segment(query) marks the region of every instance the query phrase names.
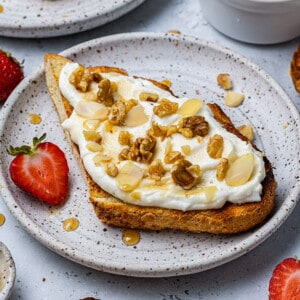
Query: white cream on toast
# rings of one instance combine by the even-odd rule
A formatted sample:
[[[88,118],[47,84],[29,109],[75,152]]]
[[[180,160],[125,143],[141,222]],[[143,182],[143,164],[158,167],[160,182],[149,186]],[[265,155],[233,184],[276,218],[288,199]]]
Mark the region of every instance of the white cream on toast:
[[[99,218],[110,225],[144,229],[158,229],[169,228],[195,232],[233,233],[247,230],[259,223],[269,214],[273,206],[276,185],[269,162],[248,140],[239,134],[223,111],[215,104],[206,104],[200,99],[175,97],[168,87],[155,81],[130,76],[122,70],[106,67],[87,68],[57,55],[49,54],[45,56],[46,79],[52,99],[61,118],[62,125],[70,138],[70,143],[78,148],[79,158],[88,180],[91,201]],[[258,209],[255,216],[253,208]],[[239,216],[239,212],[246,213]],[[236,215],[231,215],[235,211]]]

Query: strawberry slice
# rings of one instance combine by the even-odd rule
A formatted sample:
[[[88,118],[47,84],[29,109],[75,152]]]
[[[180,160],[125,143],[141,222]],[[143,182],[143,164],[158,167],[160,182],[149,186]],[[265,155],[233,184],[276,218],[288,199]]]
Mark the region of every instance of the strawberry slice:
[[[269,300],[300,300],[300,261],[294,258],[286,258],[280,263],[276,266],[273,272],[272,277],[270,281],[269,288]]]
[[[20,147],[14,147],[10,146],[8,149],[8,153],[15,156],[10,165],[9,170],[12,181],[23,190],[29,193],[41,201],[45,202],[52,205],[60,204],[65,199],[68,192],[68,173],[69,169],[65,155],[61,149],[56,145],[50,142],[41,142],[46,138],[46,133],[39,138],[34,137],[32,146],[24,145]]]

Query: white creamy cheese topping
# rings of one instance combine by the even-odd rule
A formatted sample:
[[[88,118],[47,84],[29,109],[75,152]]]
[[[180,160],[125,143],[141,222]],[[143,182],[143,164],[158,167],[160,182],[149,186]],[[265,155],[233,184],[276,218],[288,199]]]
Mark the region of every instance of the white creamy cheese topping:
[[[151,206],[183,210],[181,211],[220,208],[228,201],[237,204],[256,201],[260,201],[262,189],[261,183],[265,176],[265,169],[262,154],[254,149],[251,144],[241,140],[221,127],[219,122],[215,120],[208,106],[204,104],[198,114],[204,116],[209,125],[209,134],[200,141],[195,137],[187,139],[182,135],[177,133],[163,140],[157,137],[157,144],[154,159],[160,159],[163,163],[166,147],[172,145],[172,151],[182,151],[182,146],[188,145],[191,152],[184,157],[194,165],[199,165],[201,170],[201,179],[198,185],[189,190],[184,190],[181,186],[174,184],[169,170],[164,177],[164,184],[159,185],[146,176],[133,191],[127,192],[120,189],[115,178],[108,175],[105,170],[105,164],[96,166],[94,160],[96,153],[87,149],[87,142],[83,133],[83,124],[86,119],[76,113],[76,108],[82,100],[88,101],[86,95],[75,88],[69,81],[69,77],[79,64],[69,63],[62,69],[59,81],[60,90],[74,108],[72,115],[62,123],[63,128],[69,131],[72,141],[78,145],[83,164],[94,181],[104,190],[125,202],[145,206]],[[178,123],[182,116],[177,113],[160,118],[153,113],[153,106],[158,104],[147,101],[139,101],[140,92],[148,92],[158,94],[160,99],[165,98],[180,105],[189,99],[187,98],[176,98],[167,91],[161,89],[147,80],[126,76],[116,73],[104,73],[100,76],[118,84],[117,94],[126,100],[135,99],[143,106],[145,115],[149,116],[148,121],[141,125],[133,127],[121,126],[113,126],[113,133],[107,132],[106,121],[101,122],[97,129],[102,137],[103,154],[108,155],[119,169],[129,161],[117,159],[123,148],[118,141],[119,132],[126,130],[130,132],[134,141],[138,137],[145,137],[153,122],[164,126],[168,126]],[[224,146],[222,157],[227,158],[234,153],[238,157],[251,152],[254,156],[254,168],[250,179],[244,184],[233,187],[226,184],[225,180],[216,180],[216,168],[221,159],[212,159],[207,153],[206,149],[209,138],[216,133],[224,138]],[[146,172],[150,164],[131,162]],[[95,83],[95,93],[97,88]]]

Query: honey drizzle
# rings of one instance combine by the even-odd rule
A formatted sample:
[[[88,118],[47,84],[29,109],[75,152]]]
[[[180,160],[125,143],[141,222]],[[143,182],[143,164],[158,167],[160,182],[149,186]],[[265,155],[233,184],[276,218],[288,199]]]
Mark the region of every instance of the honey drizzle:
[[[124,229],[122,233],[122,239],[125,245],[126,244],[128,246],[133,246],[139,243],[140,239],[140,235],[139,231],[131,229]]]

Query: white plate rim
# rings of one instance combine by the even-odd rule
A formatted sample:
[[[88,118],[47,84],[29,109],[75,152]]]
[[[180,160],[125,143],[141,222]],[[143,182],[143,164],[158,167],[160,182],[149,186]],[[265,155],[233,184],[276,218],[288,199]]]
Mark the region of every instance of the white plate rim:
[[[282,208],[278,211],[274,213],[270,219],[255,231],[255,234],[240,242],[241,248],[238,243],[226,252],[228,253],[218,260],[208,258],[205,264],[199,264],[197,261],[187,266],[182,265],[173,270],[171,265],[167,272],[164,266],[153,266],[151,271],[144,269],[142,265],[137,264],[127,265],[125,270],[118,265],[108,264],[104,261],[95,266],[92,258],[75,249],[66,249],[66,245],[50,236],[33,223],[13,201],[11,201],[12,196],[6,185],[5,181],[1,172],[0,176],[1,192],[3,198],[10,211],[14,216],[30,234],[40,242],[50,249],[66,258],[86,266],[106,272],[130,276],[145,277],[164,277],[191,274],[213,268],[233,260],[248,252],[263,242],[281,226],[290,214],[296,205],[300,194],[300,182],[296,183],[288,198],[284,200]],[[136,39],[137,40],[146,38],[151,39],[163,39],[168,38],[183,41],[192,42],[207,47],[211,47],[225,53],[232,55],[252,68],[268,81],[288,106],[292,115],[299,124],[300,121],[299,114],[293,102],[277,82],[266,72],[243,56],[227,48],[212,42],[189,36],[160,33],[138,32],[132,33],[118,34],[99,38],[79,44],[60,53],[68,57],[85,48],[100,44],[104,45],[111,42],[129,39]],[[5,126],[5,115],[7,115],[19,97],[18,93],[24,89],[30,82],[43,74],[43,66],[40,66],[37,70],[25,78],[23,81],[13,93],[0,112],[0,134]],[[298,128],[298,136],[300,136],[300,128]],[[64,251],[59,251],[59,249],[64,249]]]
[[[49,10],[50,14],[45,20],[34,15],[30,16],[30,22],[25,21],[17,15],[11,14],[6,18],[0,18],[0,32],[2,36],[22,38],[45,38],[61,36],[72,34],[88,30],[103,25],[116,19],[128,13],[142,4],[145,0],[124,0],[116,5],[115,4],[105,10],[101,9],[101,3],[97,0],[89,1],[89,8],[78,14],[73,13],[64,18],[57,19],[55,13],[51,14],[51,9]],[[35,5],[37,14],[42,7],[39,2],[33,4]],[[63,4],[61,9],[67,13],[70,13]],[[45,0],[42,4],[47,5]],[[1,13],[2,17],[5,13]],[[3,4],[4,8],[5,11],[5,4]]]

